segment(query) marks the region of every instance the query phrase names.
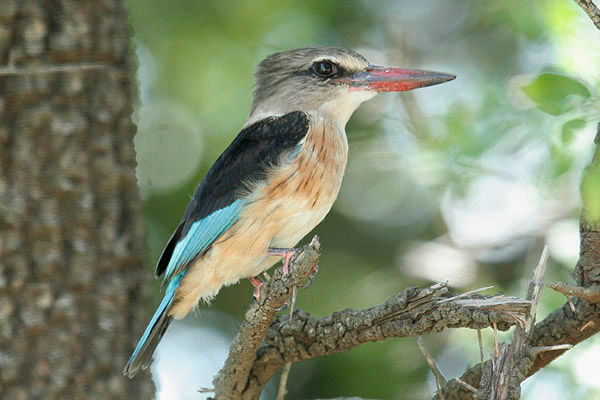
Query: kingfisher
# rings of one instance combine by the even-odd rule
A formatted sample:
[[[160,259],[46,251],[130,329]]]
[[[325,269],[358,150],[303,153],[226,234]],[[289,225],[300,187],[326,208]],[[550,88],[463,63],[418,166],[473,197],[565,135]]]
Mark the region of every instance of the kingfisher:
[[[255,88],[250,114],[240,133],[218,158],[198,186],[186,209],[181,221],[168,241],[156,265],[156,277],[162,277],[165,294],[122,372],[131,378],[140,370],[149,367],[155,349],[172,320],[183,318],[202,300],[208,303],[222,287],[236,283],[243,278],[249,278],[254,287],[254,299],[260,298],[260,290],[264,284],[258,275],[283,259],[283,273],[289,274],[289,263],[297,243],[324,219],[338,195],[347,161],[348,147],[344,126],[360,104],[381,92],[405,91],[441,83],[455,79],[454,75],[437,72],[371,65],[363,56],[352,50],[333,47],[310,47],[271,54],[259,64],[255,76]]]

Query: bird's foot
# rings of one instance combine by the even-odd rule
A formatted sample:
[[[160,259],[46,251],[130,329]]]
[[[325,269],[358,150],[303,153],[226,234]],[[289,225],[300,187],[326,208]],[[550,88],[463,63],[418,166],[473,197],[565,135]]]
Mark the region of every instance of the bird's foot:
[[[254,287],[253,298],[254,302],[258,304],[260,304],[258,302],[261,296],[261,292],[265,284],[261,277],[256,276],[254,277],[250,277],[248,278]],[[274,311],[278,312],[284,311],[289,308],[289,301],[287,301],[284,305]]]
[[[319,270],[318,264],[316,262],[311,269],[308,282],[305,284],[303,288],[306,289],[311,287],[313,283],[314,279],[317,274]]]
[[[248,278],[251,283],[254,287],[253,298],[255,302],[259,302],[257,301],[259,300],[261,295],[261,291],[265,284],[263,280],[260,277],[256,276],[254,277],[250,277]]]
[[[290,261],[293,256],[298,250],[294,248],[269,248],[266,256],[281,256],[283,259],[283,272],[284,276],[288,276],[290,273],[289,269]]]

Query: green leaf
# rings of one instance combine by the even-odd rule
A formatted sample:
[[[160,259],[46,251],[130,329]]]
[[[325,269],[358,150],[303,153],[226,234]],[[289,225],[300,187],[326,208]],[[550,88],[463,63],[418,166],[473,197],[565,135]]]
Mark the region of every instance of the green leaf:
[[[571,170],[573,166],[574,159],[571,153],[565,150],[565,146],[558,144],[553,144],[551,150],[552,159],[553,163],[553,176],[557,177]]]
[[[561,75],[545,73],[538,76],[535,81],[528,85],[523,87],[525,94],[534,101],[539,109],[547,113],[554,115],[560,115],[573,109],[577,106],[568,96],[578,96],[587,99],[591,97],[591,94],[587,87],[577,80],[577,79]]]
[[[573,119],[568,121],[563,125],[562,130],[561,138],[563,143],[567,144],[572,140],[574,136],[574,132],[581,129],[586,125],[586,121],[582,119]]]

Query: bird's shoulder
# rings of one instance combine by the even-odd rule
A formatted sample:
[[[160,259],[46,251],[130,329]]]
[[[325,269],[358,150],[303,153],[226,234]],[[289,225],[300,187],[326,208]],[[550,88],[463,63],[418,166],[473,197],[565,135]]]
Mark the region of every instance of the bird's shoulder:
[[[215,162],[198,186],[187,207],[182,220],[167,244],[156,267],[156,275],[159,276],[166,271],[169,260],[178,243],[186,239],[191,230],[193,235],[198,236],[193,228],[195,223],[215,217],[210,226],[217,224],[232,224],[231,218],[238,219],[228,208],[239,207],[239,201],[252,189],[246,186],[250,183],[258,183],[266,178],[270,169],[277,166],[284,159],[286,154],[296,154],[298,148],[310,130],[309,116],[305,112],[297,111],[278,116],[267,117],[244,128]],[[228,216],[225,221],[223,216]]]
[[[302,142],[309,130],[310,124],[308,114],[298,111],[279,116],[266,118],[256,122],[242,130],[228,147],[215,162],[197,188],[192,199],[189,204],[184,217],[191,220],[198,220],[230,204],[242,195],[244,191],[248,189],[245,185],[250,182],[259,182],[265,178],[268,170],[279,163],[283,155],[295,149],[298,144]]]

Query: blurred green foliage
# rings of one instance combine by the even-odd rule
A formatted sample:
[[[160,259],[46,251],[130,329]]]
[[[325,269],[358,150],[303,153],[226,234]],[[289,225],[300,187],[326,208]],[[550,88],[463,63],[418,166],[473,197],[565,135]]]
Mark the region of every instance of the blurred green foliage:
[[[568,102],[570,96],[578,96],[584,99],[589,99],[591,95],[590,91],[581,83],[573,78],[549,73],[545,73],[540,75],[530,84],[523,87],[524,92],[534,101],[539,109],[553,115],[558,115],[581,108],[581,101],[577,103],[572,102]]]
[[[520,296],[544,241],[551,243],[552,258],[549,279],[566,280],[577,256],[576,223],[579,213],[579,182],[584,166],[590,162],[595,123],[600,117],[598,98],[600,51],[598,32],[571,0],[526,1],[498,0],[493,2],[436,0],[420,4],[405,0],[327,2],[290,0],[266,1],[128,0],[139,63],[140,104],[137,111],[140,130],[136,139],[139,183],[145,198],[150,263],[154,263],[177,224],[197,183],[243,125],[251,104],[253,67],[268,53],[297,47],[327,45],[350,47],[362,52],[372,63],[441,70],[459,75],[456,82],[404,94],[381,95],[362,106],[347,126],[351,155],[341,195],[327,219],[315,230],[323,244],[322,268],[312,288],[299,292],[298,306],[319,317],[346,307],[366,307],[381,301],[405,287],[449,279],[458,291],[494,284],[497,290]],[[414,341],[405,339],[367,345],[344,354],[293,366],[289,398],[360,396],[375,398],[427,398],[436,387]],[[427,337],[428,344],[441,362],[447,376],[455,376],[479,360],[475,332],[459,331]],[[584,386],[574,362],[553,364],[539,382],[558,371],[564,376],[558,389],[561,399],[590,399],[600,395],[599,386]],[[240,318],[250,300],[251,286],[243,282],[222,290],[212,306]],[[596,217],[600,186],[597,164],[587,174],[583,190]],[[562,297],[544,292],[541,310],[548,312],[562,303]],[[572,384],[581,387],[576,395],[566,390]],[[158,303],[160,294],[157,284],[152,289]],[[525,390],[525,398],[539,398]],[[592,342],[579,347],[600,345]]]

